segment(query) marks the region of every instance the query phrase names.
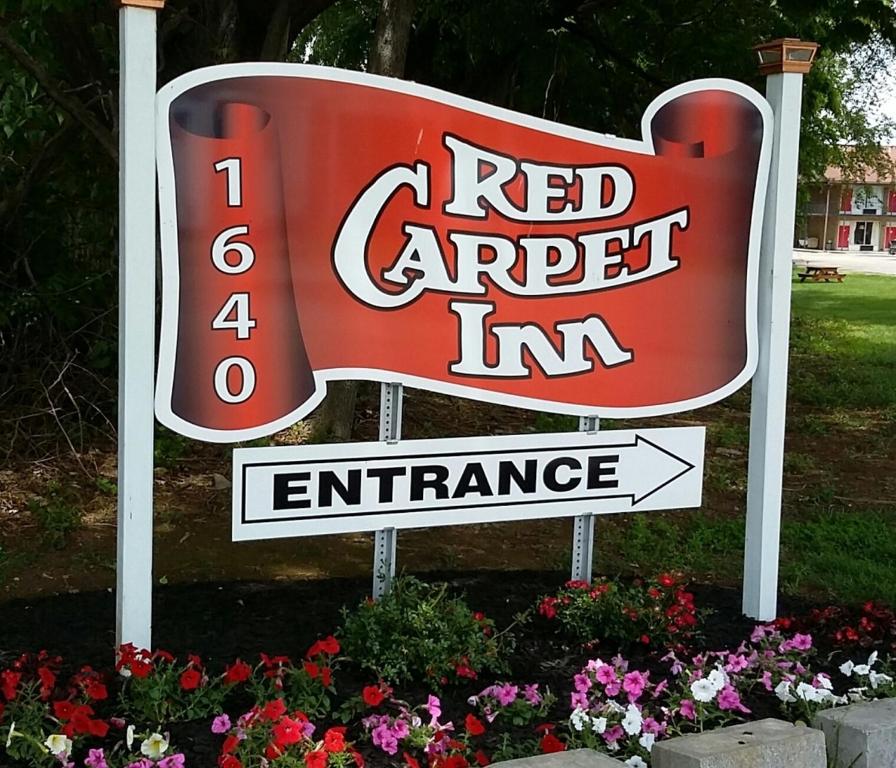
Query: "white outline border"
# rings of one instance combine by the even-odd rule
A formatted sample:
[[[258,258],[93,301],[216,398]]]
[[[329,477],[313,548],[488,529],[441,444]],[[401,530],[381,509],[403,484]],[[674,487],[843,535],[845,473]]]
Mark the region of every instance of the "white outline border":
[[[156,132],[162,264],[162,305],[155,410],[160,423],[187,437],[217,443],[243,441],[267,436],[286,428],[312,412],[324,398],[328,381],[360,379],[402,384],[439,393],[515,407],[570,415],[621,418],[658,416],[690,410],[717,402],[741,388],[754,375],[758,360],[758,277],[760,238],[770,164],[773,116],[770,105],[756,90],[740,82],[721,78],[700,79],[677,85],[653,99],[641,118],[642,140],[626,139],[565,125],[486,104],[413,82],[327,67],[279,63],[239,63],[196,69],[166,84],[156,95]],[[517,125],[596,145],[642,154],[655,154],[649,127],[653,117],[667,103],[683,95],[710,89],[727,91],[743,97],[755,105],[764,121],[748,243],[745,323],[747,334],[747,358],[743,370],[723,387],[696,398],[644,407],[599,407],[575,405],[485,390],[381,369],[352,368],[312,369],[316,392],[297,409],[272,422],[257,427],[233,430],[220,430],[198,426],[179,417],[171,410],[177,331],[179,286],[177,229],[174,172],[169,126],[169,112],[172,102],[187,90],[213,81],[252,76],[298,77],[347,83],[407,94]]]

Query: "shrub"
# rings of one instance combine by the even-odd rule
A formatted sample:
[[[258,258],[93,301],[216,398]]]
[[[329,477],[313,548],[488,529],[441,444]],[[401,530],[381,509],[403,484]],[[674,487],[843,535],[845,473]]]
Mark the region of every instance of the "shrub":
[[[446,584],[431,585],[405,575],[394,581],[390,592],[378,601],[367,600],[350,612],[343,608],[344,623],[342,633],[344,650],[355,663],[389,682],[426,681],[437,688],[459,678],[476,679],[481,671],[506,672],[506,655],[512,647],[512,638],[507,632],[495,634],[493,622],[480,613],[474,613],[462,598],[449,596]]]
[[[674,576],[663,573],[654,580],[646,582],[637,579],[628,587],[601,577],[590,584],[583,581],[570,581],[555,595],[543,597],[538,604],[538,612],[548,620],[557,622],[566,635],[582,643],[615,642],[625,647],[639,643],[659,645],[666,644],[679,645],[693,637],[698,624],[699,616],[692,596]]]

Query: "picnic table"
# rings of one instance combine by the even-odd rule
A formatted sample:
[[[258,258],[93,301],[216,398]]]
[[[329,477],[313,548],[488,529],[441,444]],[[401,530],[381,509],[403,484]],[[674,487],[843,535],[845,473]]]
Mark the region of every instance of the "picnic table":
[[[804,266],[804,272],[798,273],[799,280],[803,283],[806,279],[810,279],[814,282],[822,281],[827,282],[834,280],[842,283],[844,275],[839,272],[837,267],[820,265],[810,265],[808,264]]]

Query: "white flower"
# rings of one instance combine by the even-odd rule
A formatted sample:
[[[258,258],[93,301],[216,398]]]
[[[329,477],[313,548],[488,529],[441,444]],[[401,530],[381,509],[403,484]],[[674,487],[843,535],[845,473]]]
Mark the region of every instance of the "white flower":
[[[626,710],[616,701],[611,699],[607,701],[604,710],[609,712],[613,714],[623,714]]]
[[[893,682],[893,678],[890,676],[883,673],[878,673],[872,670],[869,673],[869,682],[872,688],[876,690],[880,683],[887,684]]]
[[[694,699],[699,702],[707,702],[712,701],[718,691],[712,683],[706,679],[699,679],[690,684],[690,689]]]
[[[641,757],[636,755],[626,760],[624,764],[630,768],[648,768],[647,764]]]
[[[869,656],[867,663],[867,665],[869,668],[874,666],[878,658],[878,651],[873,651]]]
[[[606,717],[598,717],[596,718],[592,718],[591,723],[592,731],[598,734],[598,735],[602,735],[606,730],[607,726],[607,721]]]
[[[169,746],[169,742],[165,737],[158,733],[154,733],[141,743],[141,753],[146,756],[154,760],[158,760],[162,756]]]
[[[800,682],[795,689],[796,697],[808,702],[813,702],[820,701],[817,689],[810,685],[804,682]]]
[[[855,667],[854,663],[850,660],[849,660],[839,666],[839,671],[844,675],[848,677],[852,675]]]
[[[775,687],[774,691],[778,698],[785,703],[791,703],[797,700],[791,695],[790,691],[791,683],[787,681],[782,681]]]
[[[869,674],[870,670],[869,666],[864,664],[859,665],[854,665],[853,669],[854,675],[859,676],[866,676]]]
[[[124,678],[129,678],[133,675],[128,667],[122,666],[119,670],[119,675]]]
[[[624,717],[621,722],[624,731],[629,735],[635,735],[640,733],[642,728],[643,720],[641,713],[635,705],[629,704]]]
[[[651,753],[656,738],[655,734],[651,733],[643,733],[639,739],[639,745]]]
[[[7,749],[10,747],[14,734],[16,733],[15,728],[15,721],[13,721],[10,726],[10,727],[6,741],[5,746]]]
[[[857,702],[866,700],[864,693],[866,689],[865,687],[857,687],[849,690],[847,695],[849,700],[853,702]]]
[[[52,755],[58,758],[68,758],[71,752],[73,744],[72,740],[62,734],[52,734],[47,737],[44,743]]]
[[[706,679],[713,687],[715,692],[721,691],[728,683],[728,679],[723,670],[716,668],[708,674]]]
[[[132,724],[128,726],[126,732],[126,744],[129,750],[131,749],[134,741],[135,726]]]
[[[816,680],[819,687],[828,691],[834,690],[829,677],[823,673],[816,676]]]
[[[582,709],[577,707],[571,715],[570,718],[570,723],[575,730],[581,732],[586,722],[590,719],[586,713]]]

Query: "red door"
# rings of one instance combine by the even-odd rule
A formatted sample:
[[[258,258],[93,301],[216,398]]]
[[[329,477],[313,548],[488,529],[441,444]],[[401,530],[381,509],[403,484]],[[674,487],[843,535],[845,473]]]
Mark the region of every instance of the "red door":
[[[849,242],[849,229],[850,229],[848,225],[840,225],[838,231],[838,242],[837,247],[843,249],[848,248]]]
[[[896,212],[896,189],[890,191],[888,198],[888,212]]]
[[[889,246],[892,241],[896,241],[896,226],[887,226],[885,229],[885,235],[883,244],[883,248],[886,250]]]

